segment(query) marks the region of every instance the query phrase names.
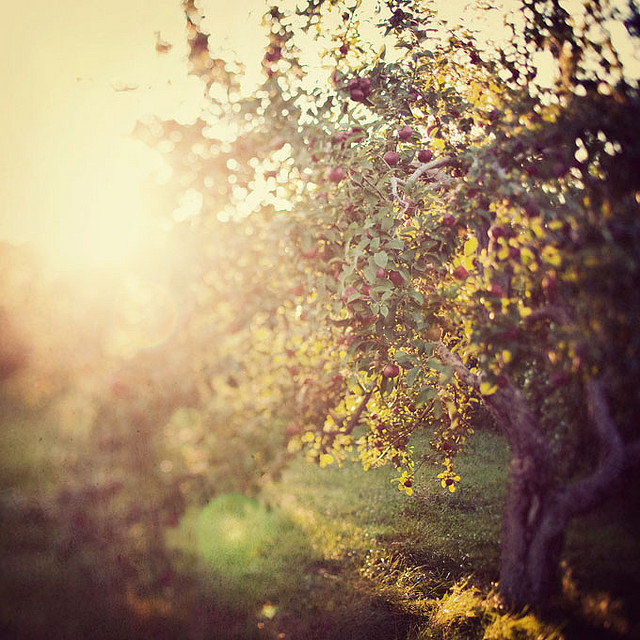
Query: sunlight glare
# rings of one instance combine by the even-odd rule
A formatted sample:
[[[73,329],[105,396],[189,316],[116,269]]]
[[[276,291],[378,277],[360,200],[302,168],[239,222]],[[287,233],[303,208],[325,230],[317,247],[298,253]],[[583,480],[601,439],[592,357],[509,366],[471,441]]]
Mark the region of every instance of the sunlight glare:
[[[153,164],[135,141],[123,139],[110,145],[96,137],[92,142],[91,150],[81,158],[66,159],[65,171],[74,175],[74,180],[67,188],[63,198],[64,210],[57,212],[54,229],[44,244],[50,266],[55,270],[77,270],[99,268],[123,268],[146,251],[149,228],[153,223],[150,205],[144,195],[143,182]]]

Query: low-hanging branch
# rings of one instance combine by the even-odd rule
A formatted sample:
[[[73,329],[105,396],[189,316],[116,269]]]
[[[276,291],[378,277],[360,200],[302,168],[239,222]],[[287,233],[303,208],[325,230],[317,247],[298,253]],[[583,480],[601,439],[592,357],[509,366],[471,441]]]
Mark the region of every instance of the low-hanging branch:
[[[344,425],[344,419],[339,418],[332,410],[328,413],[337,425],[344,435],[350,435],[358,424],[369,400],[376,389],[377,385],[368,390],[361,400],[360,403],[350,418],[346,425]]]

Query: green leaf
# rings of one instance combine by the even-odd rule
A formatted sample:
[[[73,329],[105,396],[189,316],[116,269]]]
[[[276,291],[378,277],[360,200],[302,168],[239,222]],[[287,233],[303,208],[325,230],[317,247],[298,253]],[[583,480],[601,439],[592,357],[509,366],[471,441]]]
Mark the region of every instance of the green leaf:
[[[415,326],[418,331],[420,331],[425,328],[426,325],[423,314],[415,312],[411,312],[411,316],[414,322]]]
[[[401,350],[397,350],[395,354],[395,358],[398,363],[405,368],[407,364],[413,364],[413,358],[407,353]]]
[[[406,384],[409,386],[413,386],[415,382],[417,377],[421,370],[421,367],[417,366],[418,367],[414,367],[407,372],[405,379]]]
[[[417,398],[417,404],[423,404],[427,402],[436,396],[436,390],[431,386],[424,386],[420,391]]]
[[[381,227],[384,232],[386,232],[390,230],[394,223],[394,219],[389,216],[385,216],[382,220],[381,223]]]
[[[376,265],[381,268],[386,268],[388,261],[388,256],[383,250],[374,254],[373,258]]]
[[[376,276],[377,269],[375,265],[371,261],[363,268],[363,273],[367,282],[370,284],[375,284],[377,279],[377,274]]]
[[[385,243],[385,246],[390,249],[395,249],[400,250],[404,249],[404,242],[402,239],[398,238],[394,238]]]
[[[425,364],[426,364],[426,366],[437,371],[442,372],[444,371],[448,368],[444,365],[438,360],[434,358],[430,358]]]

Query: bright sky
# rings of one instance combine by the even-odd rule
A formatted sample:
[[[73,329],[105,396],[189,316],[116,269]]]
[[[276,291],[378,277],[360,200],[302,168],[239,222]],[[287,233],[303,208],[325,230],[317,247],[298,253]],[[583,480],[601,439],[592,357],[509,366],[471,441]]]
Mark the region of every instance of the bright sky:
[[[136,242],[148,217],[140,192],[140,181],[161,162],[150,151],[126,137],[138,119],[150,113],[189,121],[198,114],[202,91],[200,81],[187,75],[185,21],[180,0],[33,0],[2,3],[0,10],[0,134],[2,145],[0,160],[0,240],[29,241],[70,255],[75,259],[88,258],[101,259],[98,235],[106,252],[125,253]],[[249,29],[247,12],[262,13],[261,0],[237,0],[233,3],[211,0],[203,4],[210,18],[207,23],[217,42],[231,35],[236,45],[253,53],[259,65],[262,40],[256,36],[257,22]],[[155,32],[160,32],[163,40],[174,45],[169,54],[157,55]],[[133,86],[136,90],[116,91]]]

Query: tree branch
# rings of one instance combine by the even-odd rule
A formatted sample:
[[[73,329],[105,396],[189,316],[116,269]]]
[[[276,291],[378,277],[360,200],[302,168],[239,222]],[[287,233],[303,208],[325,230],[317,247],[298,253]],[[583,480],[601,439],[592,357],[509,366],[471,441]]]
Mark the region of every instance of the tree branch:
[[[514,386],[510,380],[506,379],[506,384],[492,394],[483,396],[485,404],[498,423],[499,428],[503,431],[513,452],[520,455],[524,454],[532,456],[542,464],[547,464],[550,457],[549,445],[543,436],[539,427],[537,419],[519,390]],[[438,342],[435,347],[435,351],[445,364],[449,365],[463,382],[478,391],[483,380],[483,375],[473,373],[464,363],[459,356],[446,347],[442,342]]]
[[[597,504],[603,495],[622,474],[625,468],[640,459],[640,443],[634,443],[627,452],[619,431],[611,416],[605,395],[604,386],[601,380],[591,379],[586,383],[587,405],[590,420],[600,445],[600,457],[598,465],[594,472],[586,478],[578,481],[571,485],[561,493],[560,499],[570,515],[575,515],[587,511]]]
[[[450,350],[441,342],[437,342],[435,345],[435,350],[442,360],[444,364],[451,366],[461,380],[474,389],[479,390],[482,381],[481,376],[473,373],[463,362],[458,355]]]
[[[363,175],[361,175],[362,180],[372,189],[379,195],[380,195],[383,200],[389,200],[389,198],[383,193]],[[358,182],[352,178],[353,183],[360,187],[364,189],[364,185]]]
[[[561,307],[555,306],[550,306],[538,309],[531,312],[525,319],[525,323],[532,323],[538,320],[548,320],[557,324],[563,324],[561,325],[571,324],[571,318],[568,312]]]
[[[344,419],[339,418],[331,411],[328,413],[340,429],[343,429],[342,434],[350,435],[359,422],[360,418],[366,407],[366,405],[377,387],[375,385],[367,392],[345,426],[344,425]]]
[[[406,188],[411,188],[423,174],[434,169],[447,165],[452,160],[452,156],[443,156],[423,164],[415,170],[411,176],[407,180],[405,184]]]

